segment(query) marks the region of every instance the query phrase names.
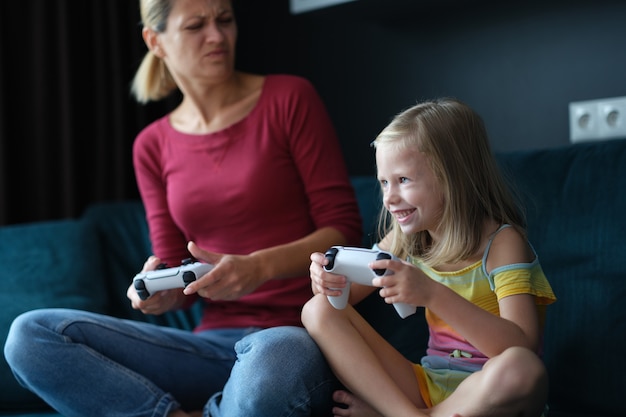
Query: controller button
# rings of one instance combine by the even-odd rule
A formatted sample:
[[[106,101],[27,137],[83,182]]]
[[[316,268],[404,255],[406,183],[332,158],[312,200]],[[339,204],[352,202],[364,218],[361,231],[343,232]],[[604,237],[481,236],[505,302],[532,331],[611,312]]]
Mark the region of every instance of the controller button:
[[[376,260],[389,259],[391,259],[391,255],[387,253],[383,252],[379,252],[376,257]],[[378,276],[382,276],[385,274],[386,270],[387,269],[373,269],[374,273]]]
[[[377,260],[387,259],[391,259],[391,255],[385,252],[379,252],[376,257]]]
[[[145,282],[141,279],[139,279],[134,281],[134,286],[138,295],[139,296],[141,300],[145,300],[149,298],[150,295],[145,286]]]
[[[185,271],[183,274],[183,280],[185,287],[192,283],[193,282],[197,280],[195,273],[191,271]]]
[[[325,254],[325,258],[329,260],[328,264],[324,266],[324,269],[328,271],[332,270],[334,268],[334,264],[335,258],[338,252],[338,248],[333,247],[329,249],[328,249]]]

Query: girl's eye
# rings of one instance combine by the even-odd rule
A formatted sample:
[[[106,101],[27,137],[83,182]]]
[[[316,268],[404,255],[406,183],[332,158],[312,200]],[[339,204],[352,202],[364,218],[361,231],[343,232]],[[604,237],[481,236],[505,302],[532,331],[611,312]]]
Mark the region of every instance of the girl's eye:
[[[234,20],[233,17],[229,16],[230,17],[222,17],[218,19],[218,23],[222,25],[227,25],[231,24]]]
[[[399,180],[400,183],[405,183],[409,181],[410,180],[406,177],[400,177]]]

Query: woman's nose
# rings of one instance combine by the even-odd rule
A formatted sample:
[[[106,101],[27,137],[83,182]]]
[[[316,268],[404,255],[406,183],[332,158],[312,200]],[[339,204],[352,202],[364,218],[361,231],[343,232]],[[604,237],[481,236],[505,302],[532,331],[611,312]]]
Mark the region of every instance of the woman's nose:
[[[215,22],[212,22],[206,26],[206,38],[207,42],[219,42],[223,40],[224,36],[222,30],[219,26],[219,24]]]

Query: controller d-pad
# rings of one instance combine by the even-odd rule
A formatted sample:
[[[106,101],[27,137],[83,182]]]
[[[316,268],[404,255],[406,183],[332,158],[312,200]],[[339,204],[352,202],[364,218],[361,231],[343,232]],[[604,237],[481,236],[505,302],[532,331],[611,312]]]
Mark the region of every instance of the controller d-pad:
[[[334,267],[335,258],[339,250],[335,247],[331,247],[331,248],[327,250],[325,254],[325,258],[329,260],[328,264],[324,266],[324,269],[328,270],[332,270]]]
[[[144,300],[148,299],[150,295],[147,289],[146,288],[145,283],[144,281],[140,279],[141,280],[135,280],[134,282],[134,286],[138,295],[140,299]]]
[[[391,259],[391,255],[387,253],[381,252],[379,252],[376,257],[376,260],[389,259]],[[385,274],[386,270],[387,269],[373,269],[374,273],[378,276],[382,276]]]

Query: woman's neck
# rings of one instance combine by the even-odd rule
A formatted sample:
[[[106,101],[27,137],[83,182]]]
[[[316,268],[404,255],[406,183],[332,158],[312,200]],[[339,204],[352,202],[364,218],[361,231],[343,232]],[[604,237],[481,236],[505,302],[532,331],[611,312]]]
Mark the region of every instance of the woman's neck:
[[[197,86],[193,89],[187,88],[181,103],[170,115],[170,122],[174,128],[185,133],[198,134],[217,132],[243,119],[252,111],[259,99],[262,89],[264,77],[250,74],[235,72],[229,79],[209,86]]]

